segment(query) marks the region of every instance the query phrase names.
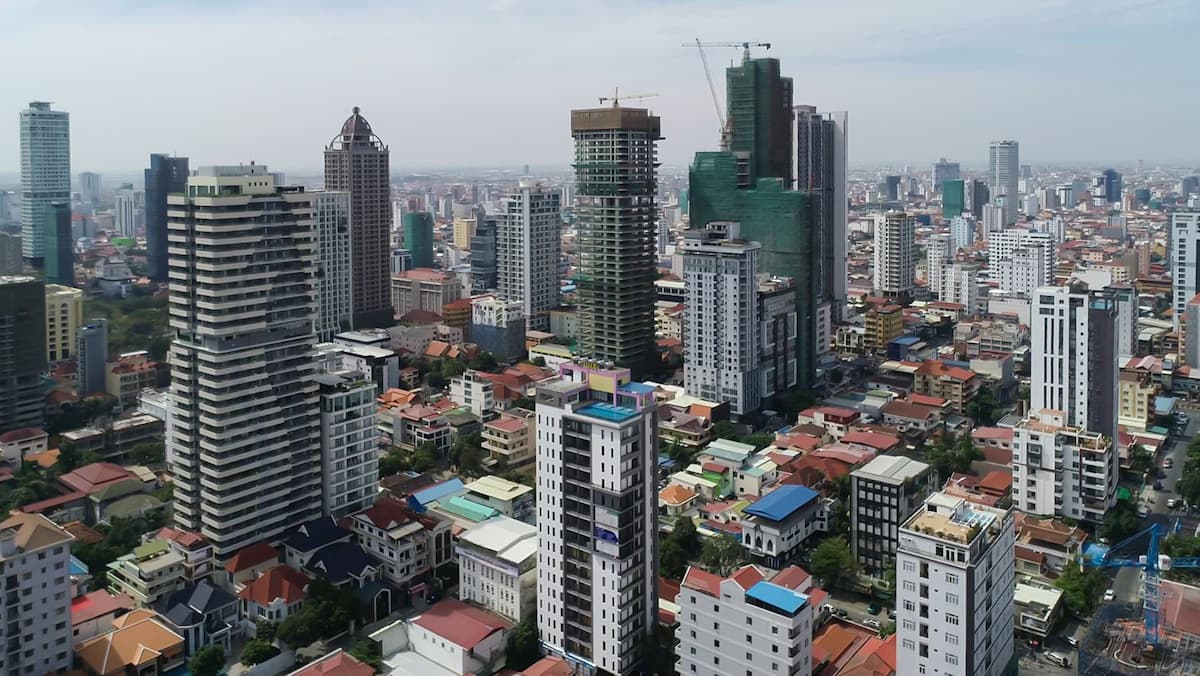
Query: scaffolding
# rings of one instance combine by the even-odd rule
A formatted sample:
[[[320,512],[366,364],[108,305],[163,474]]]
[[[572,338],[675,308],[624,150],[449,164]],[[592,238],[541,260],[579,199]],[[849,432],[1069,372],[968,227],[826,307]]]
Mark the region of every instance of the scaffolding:
[[[1145,627],[1140,605],[1124,603],[1106,603],[1098,608],[1079,647],[1078,667],[1080,676],[1122,676],[1128,674],[1179,676],[1200,673],[1200,637],[1178,631],[1172,627],[1162,626],[1159,645],[1148,650],[1145,641]]]

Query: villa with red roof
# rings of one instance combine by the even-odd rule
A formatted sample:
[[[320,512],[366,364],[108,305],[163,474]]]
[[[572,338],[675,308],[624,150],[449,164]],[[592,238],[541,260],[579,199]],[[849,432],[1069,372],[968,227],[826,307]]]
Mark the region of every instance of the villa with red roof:
[[[287,676],[372,676],[376,673],[374,668],[340,649],[338,649],[315,660],[292,672]]]
[[[403,647],[384,655],[382,671],[400,675],[493,673],[503,666],[503,660],[512,624],[499,616],[454,599],[449,598],[438,602],[420,614],[406,620],[400,620],[384,627],[371,634],[370,638],[384,647],[385,652],[391,647]]]
[[[982,379],[969,369],[950,365],[941,360],[932,359],[921,362],[915,373],[914,386],[915,393],[948,400],[950,409],[960,415],[966,415],[967,408],[977,395]]]
[[[298,610],[306,597],[310,580],[306,575],[286,565],[276,565],[245,584],[237,595],[239,599],[239,612],[246,631],[253,635],[258,621],[280,622]]]
[[[861,414],[857,411],[833,406],[819,406],[804,410],[797,416],[797,424],[812,424],[820,426],[835,440],[839,440],[850,430],[851,426],[858,422]]]
[[[266,570],[276,566],[280,560],[280,552],[266,542],[258,542],[242,549],[235,553],[226,563],[224,568],[226,576],[223,586],[228,590],[237,593],[245,583],[253,579]]]
[[[59,477],[59,481],[70,490],[90,495],[110,485],[130,479],[136,479],[137,475],[116,464],[104,462],[97,462],[78,468]]]

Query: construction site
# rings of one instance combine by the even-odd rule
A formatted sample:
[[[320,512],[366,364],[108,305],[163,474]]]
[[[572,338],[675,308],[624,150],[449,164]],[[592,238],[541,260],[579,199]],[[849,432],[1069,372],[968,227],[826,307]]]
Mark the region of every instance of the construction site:
[[[1090,676],[1114,676],[1126,674],[1160,674],[1184,676],[1200,673],[1200,604],[1200,588],[1163,581],[1161,585],[1157,645],[1150,645],[1147,640],[1147,624],[1141,604],[1107,603],[1098,608],[1078,649],[1078,672]]]

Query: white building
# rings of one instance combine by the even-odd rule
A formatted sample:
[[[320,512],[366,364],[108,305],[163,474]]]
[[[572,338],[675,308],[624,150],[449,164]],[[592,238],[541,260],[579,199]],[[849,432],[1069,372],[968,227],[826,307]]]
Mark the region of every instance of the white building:
[[[643,663],[657,623],[657,568],[654,554],[657,524],[657,500],[655,474],[657,469],[656,412],[653,387],[631,381],[629,369],[608,369],[571,363],[561,366],[559,378],[539,383],[537,390],[537,524],[539,531],[537,614],[540,640],[547,650],[579,659],[591,667],[616,674],[630,674]]]
[[[379,478],[378,455],[375,430],[377,387],[366,373],[349,371],[333,371],[319,374],[315,378],[319,386],[320,404],[323,514],[339,518],[368,507],[374,500]]]
[[[168,259],[170,280],[170,328],[179,333],[168,352],[174,405],[170,454],[174,479],[174,513],[177,526],[209,538],[221,562],[251,543],[278,538],[288,527],[319,517],[322,507],[318,386],[314,377],[316,238],[312,217],[312,196],[299,188],[276,188],[264,165],[204,167],[188,178],[187,195],[168,195]]]
[[[757,290],[758,317],[761,324],[762,343],[760,361],[762,376],[762,397],[766,398],[795,387],[798,377],[796,344],[797,334],[796,289],[791,278],[764,277],[759,280]],[[818,355],[821,351],[820,342],[825,340],[832,344],[831,337],[821,338],[820,322],[818,328]]]
[[[1014,249],[1009,256],[1001,258],[990,264],[992,279],[999,283],[999,289],[1007,294],[1028,297],[1039,287],[1054,284],[1056,259],[1052,242],[1044,243],[1032,243],[1026,247]]]
[[[938,298],[944,302],[962,304],[965,308],[966,315],[974,315],[978,312],[979,297],[978,270],[974,264],[955,263],[943,269],[938,290]]]
[[[382,656],[382,672],[394,676],[460,676],[464,674],[494,674],[504,667],[508,636],[512,628],[509,622],[498,616],[455,599],[444,599],[411,618],[397,621],[372,633],[369,637],[379,645]],[[319,673],[333,673],[335,668]]]
[[[911,299],[914,285],[915,273],[914,239],[915,235],[915,219],[903,211],[891,211],[886,214],[877,217],[874,239],[874,288],[878,294],[890,298]]]
[[[956,216],[951,219],[950,229],[955,250],[970,248],[974,242],[976,225],[974,219],[968,216]]]
[[[62,673],[72,667],[72,650],[71,581],[68,573],[72,536],[44,516],[14,512],[0,524],[0,564],[7,580],[5,592],[10,597],[0,612],[6,649],[0,660],[4,673]],[[20,602],[12,600],[19,595]]]
[[[538,530],[535,526],[503,516],[497,516],[480,523],[459,536],[457,550],[460,579],[458,596],[461,600],[478,605],[517,623],[530,616],[536,609]]]
[[[926,286],[932,293],[940,294],[944,268],[955,260],[955,249],[952,234],[933,234],[926,241]],[[939,299],[944,300],[939,294]]]
[[[1003,205],[998,203],[988,203],[983,206],[982,211],[982,219],[985,233],[991,233],[1001,231],[1004,227],[1005,210]]]
[[[1000,231],[988,233],[988,257],[990,262],[1011,258],[1016,250],[1037,246],[1044,246],[1049,247],[1053,256],[1054,246],[1053,236],[1049,233],[1037,231],[1025,228],[1006,228]]]
[[[686,291],[684,330],[684,382],[689,393],[705,399],[728,401],[733,416],[743,416],[759,409],[761,405],[760,332],[757,297],[757,281],[760,244],[739,239],[738,223],[715,223],[707,230],[688,231],[680,247],[684,260],[684,280]]]
[[[927,464],[901,456],[878,456],[851,473],[851,499],[850,512],[853,538],[851,544],[852,552],[866,574],[882,579],[887,571],[894,568],[897,538],[900,525],[907,520],[935,489],[936,475]]]
[[[517,189],[502,198],[497,214],[496,251],[497,288],[500,295],[510,300],[522,300],[528,330],[547,330],[549,326],[548,312],[560,305],[558,268],[561,246],[561,191],[523,178]]]
[[[71,202],[69,114],[63,111],[52,111],[48,102],[30,102],[28,109],[20,111],[21,220],[21,234],[22,254],[26,259],[42,259],[45,254],[45,233],[53,227],[55,217],[50,207],[55,202]]]
[[[789,484],[784,484],[772,490],[745,508],[742,523],[742,544],[751,556],[772,568],[781,568],[798,553],[803,542],[815,533],[826,529],[824,504],[819,494],[805,486]]]
[[[1115,504],[1119,475],[1119,455],[1111,437],[1068,423],[1062,410],[1035,409],[1013,429],[1012,479],[1014,507],[1027,513],[1042,516],[1058,516],[1095,523],[1103,523],[1105,512]]]
[[[320,342],[331,341],[337,333],[351,329],[353,315],[351,293],[352,286],[351,239],[349,219],[351,194],[346,191],[318,191],[313,194],[313,218],[317,233],[318,247],[317,317],[315,331]]]
[[[897,551],[896,594],[897,674],[998,676],[1006,671],[1014,653],[1014,528],[1012,512],[971,503],[944,493],[935,493],[901,526]]]
[[[137,230],[144,215],[144,208],[138,206],[140,201],[144,206],[144,193],[128,189],[123,189],[116,192],[113,199],[113,224],[116,232],[120,237],[132,238],[136,236]]]
[[[78,175],[80,192],[80,200],[83,205],[94,206],[100,204],[101,180],[101,175],[93,172],[82,172]]]
[[[459,376],[452,379],[450,385],[450,400],[469,408],[474,416],[484,420],[491,416],[495,408],[494,387],[493,382],[483,377],[478,371],[468,370]]]
[[[1003,197],[1004,210],[1003,223],[1009,225],[1017,222],[1019,201],[1018,183],[1019,179],[1019,143],[1012,140],[992,141],[989,146],[989,188],[992,198]]]
[[[1198,293],[1197,266],[1197,259],[1200,254],[1200,207],[1174,208],[1170,213],[1168,233],[1169,251],[1169,265],[1172,281],[1172,302],[1174,310],[1172,320],[1176,331],[1180,331],[1182,319],[1185,315],[1186,303]]]
[[[380,569],[387,581],[396,588],[407,589],[417,578],[423,578],[452,560],[451,522],[431,516],[427,513],[417,513],[405,502],[389,496],[380,498],[373,506],[348,518],[348,525],[359,545],[382,563]]]
[[[691,566],[684,577],[676,602],[679,606],[677,638],[678,673],[716,676],[773,674],[807,676],[812,673],[812,636],[815,611],[806,593],[811,587],[811,577],[795,567],[784,569],[768,581],[760,568],[748,565],[724,579]]]

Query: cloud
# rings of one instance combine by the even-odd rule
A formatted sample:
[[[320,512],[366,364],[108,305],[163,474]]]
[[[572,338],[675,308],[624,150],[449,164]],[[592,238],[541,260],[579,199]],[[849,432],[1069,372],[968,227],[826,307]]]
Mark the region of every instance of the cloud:
[[[1178,139],[1189,133],[1200,93],[1186,84],[1185,48],[1200,25],[1195,5],[1185,0],[1014,0],[1004,4],[932,0],[910,4],[881,0],[735,2],[512,0],[440,3],[267,1],[73,3],[69,12],[47,12],[43,2],[0,0],[0,60],[7,68],[0,108],[10,110],[11,132],[0,136],[0,157],[17,158],[16,112],[33,99],[49,99],[72,114],[73,170],[136,170],[151,152],[177,152],[200,164],[254,160],[287,170],[319,168],[322,149],[356,104],[392,149],[395,168],[498,165],[567,165],[571,151],[567,121],[570,108],[590,106],[613,89],[660,94],[642,102],[663,116],[662,157],[666,163],[685,164],[695,151],[715,147],[718,126],[696,50],[681,45],[694,39],[767,41],[795,83],[796,101],[851,113],[851,162],[917,162],[944,155],[981,166],[990,138],[1017,137],[1027,160],[1192,160]],[[740,49],[713,48],[707,52],[723,102],[723,67],[740,56]]]

